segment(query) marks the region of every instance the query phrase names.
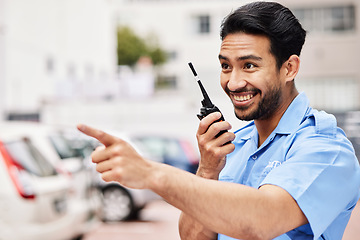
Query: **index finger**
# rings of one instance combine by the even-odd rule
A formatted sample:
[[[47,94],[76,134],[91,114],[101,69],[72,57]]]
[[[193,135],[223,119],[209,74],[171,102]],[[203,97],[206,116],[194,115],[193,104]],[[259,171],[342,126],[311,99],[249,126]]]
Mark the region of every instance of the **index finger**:
[[[96,139],[106,146],[106,147],[111,145],[117,141],[119,139],[101,130],[88,126],[84,124],[78,124],[77,127],[78,130],[87,135]]]

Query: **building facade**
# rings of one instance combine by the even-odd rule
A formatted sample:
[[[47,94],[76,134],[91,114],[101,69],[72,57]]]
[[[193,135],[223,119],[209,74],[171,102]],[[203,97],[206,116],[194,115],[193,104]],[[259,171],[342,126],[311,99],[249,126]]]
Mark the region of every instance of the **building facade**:
[[[0,0],[0,49],[1,115],[6,119],[37,119],[42,105],[49,101],[65,101],[88,95],[84,90],[90,88],[93,82],[105,82],[116,77],[116,35],[111,6],[107,1],[99,0],[37,0],[33,1],[19,0]]]
[[[360,89],[360,70],[357,57],[360,53],[360,35],[359,31],[360,21],[360,2],[356,0],[349,0],[339,1],[333,0],[303,1],[281,0],[280,2],[291,9],[299,19],[308,33],[307,39],[301,57],[301,69],[296,82],[300,91],[305,91],[314,107],[334,112],[339,112],[360,109],[359,93]],[[220,102],[223,97],[219,89],[218,79],[220,68],[217,58],[220,45],[219,30],[222,19],[232,10],[249,1],[235,1],[231,0],[211,1],[140,0],[118,1],[117,10],[117,24],[130,26],[139,34],[143,36],[153,33],[157,35],[162,46],[169,52],[170,60],[163,70],[163,78],[177,83],[168,85],[176,88],[180,92],[197,94],[197,90],[191,79],[192,77],[187,67],[187,62],[192,61],[204,83]]]
[[[219,33],[221,22],[225,16],[243,4],[250,2],[246,0],[46,0],[0,0],[0,110],[7,119],[18,119],[24,116],[51,123],[73,124],[81,122],[140,132],[151,130],[189,135],[193,137],[199,123],[195,115],[200,109],[201,93],[188,66],[188,62],[192,62],[212,100],[222,111],[226,119],[232,124],[234,129],[243,125],[233,114],[233,107],[219,85],[220,64],[218,62],[218,54],[221,43]],[[305,91],[314,107],[336,113],[359,110],[360,106],[360,70],[357,57],[360,53],[360,2],[356,0],[304,0],[300,1],[279,0],[293,11],[308,32],[307,39],[301,56],[301,69],[295,82],[300,91]],[[155,39],[168,54],[168,62],[156,70],[159,75],[155,82],[154,90],[142,77],[140,82],[131,82],[124,72],[127,68],[116,66],[116,26],[128,26],[137,34],[145,39]]]

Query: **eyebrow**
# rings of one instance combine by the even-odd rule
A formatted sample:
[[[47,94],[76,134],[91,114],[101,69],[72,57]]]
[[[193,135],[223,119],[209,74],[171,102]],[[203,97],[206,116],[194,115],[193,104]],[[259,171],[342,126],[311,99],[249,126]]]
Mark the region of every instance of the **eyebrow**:
[[[263,59],[261,57],[253,55],[248,55],[240,57],[237,59],[241,61],[246,60],[250,60],[248,59],[260,61]],[[219,54],[218,58],[220,59],[218,60],[229,60],[228,58],[220,54]]]

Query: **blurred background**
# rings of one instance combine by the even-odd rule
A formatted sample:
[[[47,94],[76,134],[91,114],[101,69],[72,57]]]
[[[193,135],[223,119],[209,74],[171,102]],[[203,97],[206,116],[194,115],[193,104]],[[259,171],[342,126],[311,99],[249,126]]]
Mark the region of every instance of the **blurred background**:
[[[158,212],[164,212],[165,221],[170,219],[172,236],[163,234],[163,239],[178,239],[176,225],[178,212],[173,209],[167,209],[176,216],[167,219],[165,210],[150,210],[144,206],[162,200],[148,192],[135,192],[115,184],[104,184],[94,170],[88,155],[99,144],[81,135],[75,130],[76,123],[84,123],[100,128],[127,139],[143,153],[155,161],[160,161],[194,173],[198,162],[195,134],[199,123],[196,115],[199,111],[202,95],[187,63],[192,61],[211,99],[222,111],[235,130],[247,123],[235,119],[232,106],[219,85],[220,66],[217,59],[221,41],[219,35],[220,24],[225,16],[241,5],[252,1],[231,0],[0,0],[0,121],[0,148],[3,159],[1,163],[0,180],[3,187],[0,191],[0,206],[7,214],[0,215],[0,240],[15,239],[71,239],[76,238],[101,239],[87,235],[96,229],[112,226],[121,229],[120,225],[109,225],[108,222],[122,222],[131,219],[144,219],[141,223],[156,222],[164,224]],[[300,1],[283,0],[279,2],[291,9],[309,33],[301,56],[301,70],[295,82],[300,91],[305,91],[313,107],[335,114],[341,127],[346,131],[358,154],[360,150],[360,70],[358,57],[360,53],[360,0],[304,0]],[[15,234],[20,224],[24,230],[23,234]],[[155,207],[162,209],[169,206],[157,203]],[[107,234],[106,230],[99,230],[101,235]],[[125,236],[117,239],[137,239]],[[79,211],[80,205],[87,209]],[[161,239],[159,232],[155,239]],[[141,210],[145,210],[145,215],[141,215]]]

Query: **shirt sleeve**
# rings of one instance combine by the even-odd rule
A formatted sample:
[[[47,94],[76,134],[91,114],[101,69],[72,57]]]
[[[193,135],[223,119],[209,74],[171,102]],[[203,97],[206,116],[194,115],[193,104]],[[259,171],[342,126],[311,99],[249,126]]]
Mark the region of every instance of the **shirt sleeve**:
[[[286,190],[296,201],[308,220],[315,239],[318,239],[321,235],[328,227],[339,215],[345,209],[349,208],[356,203],[358,197],[360,180],[359,173],[359,164],[355,156],[352,146],[344,136],[330,137],[326,135],[316,134],[312,134],[293,142],[293,146],[290,147],[285,162],[281,165],[273,169],[264,179],[260,185],[269,184],[276,185]]]

